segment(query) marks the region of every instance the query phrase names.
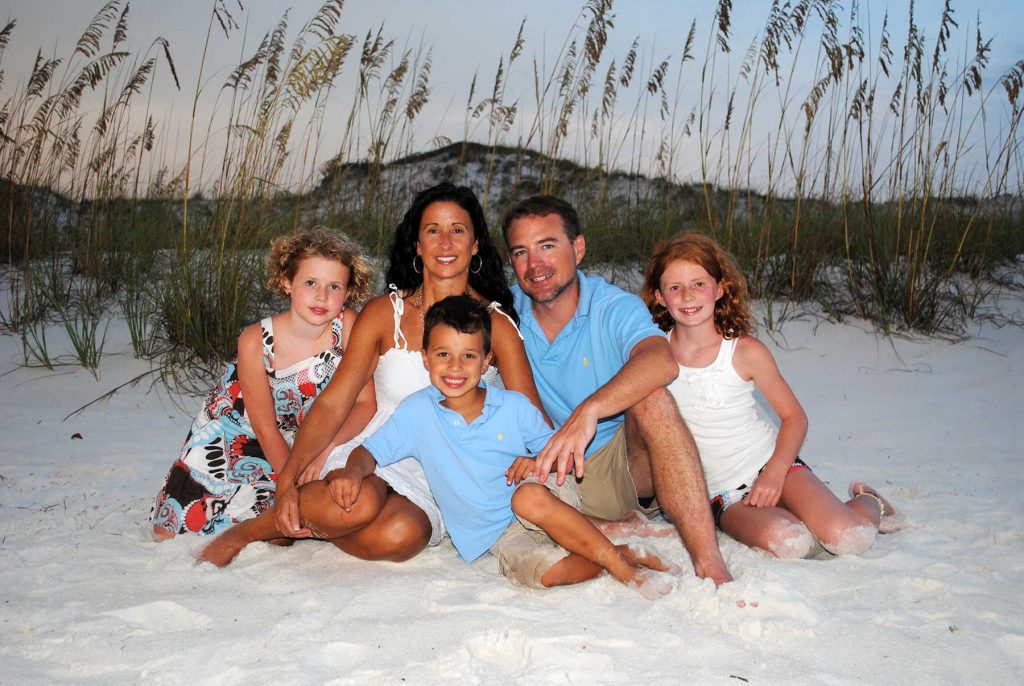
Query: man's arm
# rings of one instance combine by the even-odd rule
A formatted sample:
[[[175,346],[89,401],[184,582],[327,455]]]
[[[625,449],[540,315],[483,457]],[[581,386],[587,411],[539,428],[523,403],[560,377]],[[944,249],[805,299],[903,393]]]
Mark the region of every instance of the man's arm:
[[[542,482],[555,466],[558,485],[563,484],[570,462],[574,463],[575,475],[582,478],[586,447],[596,434],[598,419],[615,415],[635,405],[658,388],[666,386],[677,377],[679,369],[673,357],[666,338],[657,335],[642,339],[631,350],[625,364],[611,379],[580,403],[556,432],[538,456],[534,472]]]

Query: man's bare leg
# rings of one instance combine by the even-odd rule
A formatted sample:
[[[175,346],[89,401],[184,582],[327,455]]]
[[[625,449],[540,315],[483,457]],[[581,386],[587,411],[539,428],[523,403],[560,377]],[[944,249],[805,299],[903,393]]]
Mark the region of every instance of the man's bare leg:
[[[630,469],[639,497],[657,496],[659,505],[675,526],[691,558],[698,577],[712,579],[717,586],[732,580],[719,548],[704,477],[696,446],[678,411],[678,407],[669,392],[663,388],[657,390],[626,412],[626,432]]]

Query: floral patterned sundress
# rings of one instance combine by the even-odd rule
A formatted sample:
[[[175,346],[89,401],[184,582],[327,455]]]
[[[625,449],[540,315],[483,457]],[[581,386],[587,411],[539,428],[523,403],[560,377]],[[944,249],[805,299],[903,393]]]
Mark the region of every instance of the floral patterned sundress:
[[[277,475],[266,458],[247,416],[239,382],[237,360],[231,361],[222,377],[208,396],[194,421],[178,458],[172,466],[150,514],[153,524],[173,533],[216,534],[233,523],[258,516],[273,504]],[[328,349],[282,370],[275,369],[273,325],[270,317],[261,320],[263,358],[275,408],[277,425],[287,444],[291,446],[298,428],[314,400],[330,381],[342,358],[342,319],[340,315],[332,324],[332,344]]]

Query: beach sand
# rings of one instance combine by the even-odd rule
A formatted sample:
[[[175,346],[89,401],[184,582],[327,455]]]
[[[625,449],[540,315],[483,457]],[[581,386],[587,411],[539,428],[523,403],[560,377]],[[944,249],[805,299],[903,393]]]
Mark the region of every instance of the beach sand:
[[[185,536],[157,545],[146,520],[154,496],[182,443],[200,400],[170,397],[160,384],[128,387],[66,419],[67,414],[150,368],[131,357],[125,326],[112,322],[98,381],[81,367],[23,368],[20,338],[0,335],[0,394],[3,410],[0,473],[1,684],[158,684],[499,684],[526,683],[637,684],[1024,684],[1024,447],[1024,335],[1020,326],[977,320],[964,341],[879,336],[864,322],[831,323],[807,314],[763,336],[810,417],[810,430],[801,455],[839,495],[855,478],[874,485],[903,512],[908,529],[879,539],[860,557],[780,562],[722,537],[721,547],[736,581],[719,589],[694,577],[678,538],[653,539],[650,544],[686,570],[668,597],[652,602],[606,577],[575,587],[541,591],[517,589],[503,580],[490,556],[467,567],[447,541],[402,564],[364,562],[346,556],[327,544],[307,540],[287,549],[253,544],[223,571],[193,561],[202,540]],[[1024,320],[1020,294],[998,300],[1004,316]],[[51,353],[70,351],[57,326],[47,332]]]

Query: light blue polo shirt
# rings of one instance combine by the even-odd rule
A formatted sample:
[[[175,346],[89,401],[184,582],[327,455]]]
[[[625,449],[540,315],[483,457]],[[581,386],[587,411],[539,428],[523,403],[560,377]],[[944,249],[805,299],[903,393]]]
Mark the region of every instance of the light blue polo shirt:
[[[468,425],[460,414],[441,405],[444,395],[431,385],[405,398],[384,425],[363,443],[379,465],[388,465],[410,455],[420,461],[450,537],[460,556],[469,563],[490,549],[512,520],[511,498],[515,487],[506,484],[505,473],[517,456],[527,456],[539,452],[553,434],[539,410],[521,393],[496,388],[482,382],[486,395],[482,414]]]
[[[517,284],[512,289],[515,307],[521,318],[520,327],[536,384],[544,407],[556,426],[561,426],[576,407],[622,369],[637,343],[653,335],[664,339],[664,334],[653,322],[651,314],[640,298],[608,283],[600,276],[586,276],[577,270],[580,287],[579,304],[573,317],[551,343],[534,317],[530,299]],[[621,413],[599,420],[596,433],[586,452],[587,458],[608,443],[625,418]]]

